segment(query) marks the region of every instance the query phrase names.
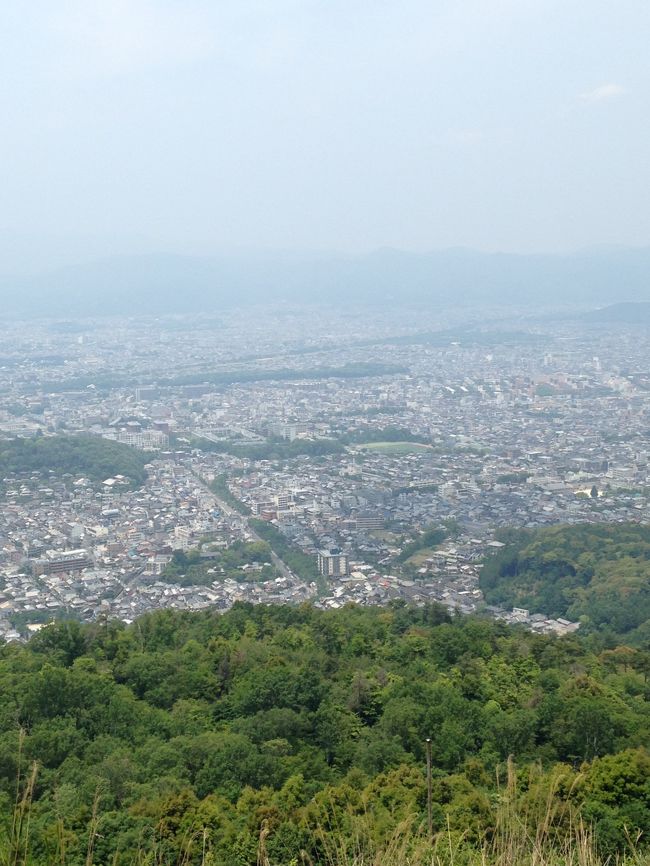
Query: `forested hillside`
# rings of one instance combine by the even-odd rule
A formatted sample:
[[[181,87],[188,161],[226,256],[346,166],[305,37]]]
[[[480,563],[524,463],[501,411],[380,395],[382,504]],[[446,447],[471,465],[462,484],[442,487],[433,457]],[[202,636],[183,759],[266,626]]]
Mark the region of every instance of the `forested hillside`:
[[[57,435],[0,441],[0,471],[4,475],[38,472],[58,478],[67,473],[77,476],[84,476],[95,482],[100,482],[114,475],[124,475],[133,486],[143,484],[146,477],[145,465],[150,455],[121,443],[96,436],[80,435]]]
[[[594,828],[602,854],[624,851],[638,831],[650,832],[650,694],[648,653],[630,649],[606,650],[594,639],[543,637],[474,618],[453,618],[439,607],[345,608],[324,613],[311,607],[253,606],[239,604],[226,614],[155,612],[127,627],[114,622],[55,624],[44,629],[26,646],[0,647],[0,810],[7,835],[0,851],[19,852],[12,863],[51,864],[162,863],[288,866],[293,863],[352,863],[352,853],[369,855],[406,826],[420,841],[427,814],[425,739],[431,737],[433,832],[444,834],[447,862],[480,862],[480,848],[500,837],[496,829],[506,802],[533,825],[545,820],[558,841],[575,826],[578,811]],[[17,820],[11,821],[19,776]]]
[[[559,616],[582,621],[584,630],[599,630],[641,645],[650,640],[650,527],[636,524],[583,524],[572,526],[561,526],[532,530],[510,531],[503,538],[507,545],[488,559],[482,571],[480,584],[488,602],[509,607],[520,606],[555,617]]]

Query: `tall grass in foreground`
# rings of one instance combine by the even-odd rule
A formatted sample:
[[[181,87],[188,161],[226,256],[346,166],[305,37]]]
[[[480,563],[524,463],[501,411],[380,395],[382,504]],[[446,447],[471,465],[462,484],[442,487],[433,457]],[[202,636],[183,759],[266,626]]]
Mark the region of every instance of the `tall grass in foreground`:
[[[650,866],[650,855],[633,850],[625,855],[604,857],[599,855],[591,831],[586,827],[577,825],[572,836],[566,836],[561,843],[541,833],[530,835],[519,828],[509,834],[506,844],[491,842],[477,848],[465,845],[453,833],[444,831],[437,835],[432,842],[420,835],[412,833],[408,827],[399,828],[389,841],[372,852],[351,849],[349,843],[331,843],[323,860],[314,861],[305,855],[302,861],[310,866],[398,866]],[[259,866],[276,866],[264,859]]]
[[[579,810],[557,795],[561,776],[535,792],[533,779],[533,796],[520,797],[514,764],[509,760],[506,779],[495,814],[493,827],[478,840],[448,826],[430,837],[427,828],[420,818],[406,818],[382,841],[376,842],[376,828],[371,807],[361,812],[351,809],[339,811],[334,820],[330,812],[312,831],[314,853],[298,852],[292,859],[279,861],[269,854],[272,831],[264,824],[260,831],[255,866],[650,866],[650,851],[640,849],[638,837],[629,834],[627,851],[607,856],[600,854],[593,828],[582,821]],[[30,821],[37,771],[35,763],[24,778],[18,778],[13,814],[0,839],[0,866],[100,866],[95,857],[95,843],[101,832],[100,796],[96,795],[88,828],[86,855],[70,857],[66,848],[66,835],[61,821],[55,826],[56,850],[48,861],[33,856],[30,844]],[[224,866],[224,861],[218,852],[212,850],[210,827],[195,827],[180,840],[176,855],[171,855],[154,825],[148,838],[143,838],[135,854],[114,853],[109,862],[102,861],[101,866]]]
[[[510,759],[507,765],[507,776],[495,811],[493,828],[478,840],[468,838],[468,833],[452,829],[448,826],[429,837],[425,823],[406,818],[382,844],[372,844],[372,817],[367,814],[346,822],[346,832],[338,832],[330,823],[327,829],[319,828],[317,832],[323,856],[316,861],[303,854],[303,862],[309,866],[650,866],[650,850],[641,850],[640,835],[630,832],[626,851],[608,855],[600,853],[593,827],[582,820],[579,809],[563,797],[558,797],[558,788],[563,782],[561,774],[536,789],[535,768],[532,768],[528,797],[522,797],[518,791],[516,770]],[[277,866],[262,855],[257,866]]]

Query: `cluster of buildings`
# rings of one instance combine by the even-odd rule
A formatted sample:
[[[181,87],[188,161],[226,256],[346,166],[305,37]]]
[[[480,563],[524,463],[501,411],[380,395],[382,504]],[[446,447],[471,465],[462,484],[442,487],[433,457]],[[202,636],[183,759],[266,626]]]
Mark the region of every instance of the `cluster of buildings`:
[[[156,607],[228,607],[237,600],[286,602],[308,599],[329,608],[352,601],[375,605],[397,597],[417,602],[433,600],[468,613],[485,608],[478,581],[482,560],[494,547],[499,529],[579,522],[647,521],[650,517],[650,376],[646,371],[650,335],[643,327],[592,325],[575,318],[554,321],[551,335],[541,319],[523,321],[516,311],[481,329],[459,328],[462,311],[425,315],[393,310],[367,315],[308,309],[231,311],[215,319],[181,318],[108,321],[9,323],[0,363],[0,452],[2,439],[83,432],[147,451],[147,481],[137,490],[117,476],[97,485],[82,476],[45,473],[0,474],[0,635],[9,638],[35,630],[56,613],[91,620],[103,615],[129,620]],[[218,577],[209,585],[187,586],[170,582],[164,572],[174,550],[195,548],[207,540],[225,546],[257,538],[248,518],[231,506],[235,501],[244,512],[274,525],[292,548],[311,557],[322,580],[302,577],[276,559],[271,580],[238,582]],[[488,611],[540,631],[570,632],[576,624],[547,620],[543,611]],[[446,527],[447,540],[431,549],[416,546],[421,533],[432,526]],[[216,477],[226,478],[227,502],[208,486]],[[368,367],[363,376],[346,375],[346,365],[392,365]],[[415,543],[413,555],[402,557],[404,546]],[[308,448],[323,441],[333,448]]]

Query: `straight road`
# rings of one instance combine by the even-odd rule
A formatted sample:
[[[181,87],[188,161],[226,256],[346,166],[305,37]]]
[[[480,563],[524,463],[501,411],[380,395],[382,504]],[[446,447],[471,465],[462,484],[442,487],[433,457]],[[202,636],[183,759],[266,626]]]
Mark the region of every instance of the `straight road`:
[[[211,497],[214,504],[227,516],[234,522],[246,527],[246,530],[255,542],[266,543],[251,527],[246,517],[240,514],[227,503],[213,492],[205,481],[199,475],[194,476],[209,496]],[[294,581],[298,580],[297,576],[293,573],[285,562],[272,550],[271,555],[272,563],[281,575],[287,579]]]

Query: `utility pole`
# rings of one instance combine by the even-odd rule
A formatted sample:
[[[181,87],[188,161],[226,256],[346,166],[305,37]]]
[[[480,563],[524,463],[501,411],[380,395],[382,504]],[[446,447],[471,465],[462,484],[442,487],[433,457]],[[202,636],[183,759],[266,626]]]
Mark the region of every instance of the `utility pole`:
[[[432,811],[432,771],[431,748],[431,738],[426,738],[426,752],[427,774],[427,805],[428,827],[428,834],[431,842],[433,838]]]

